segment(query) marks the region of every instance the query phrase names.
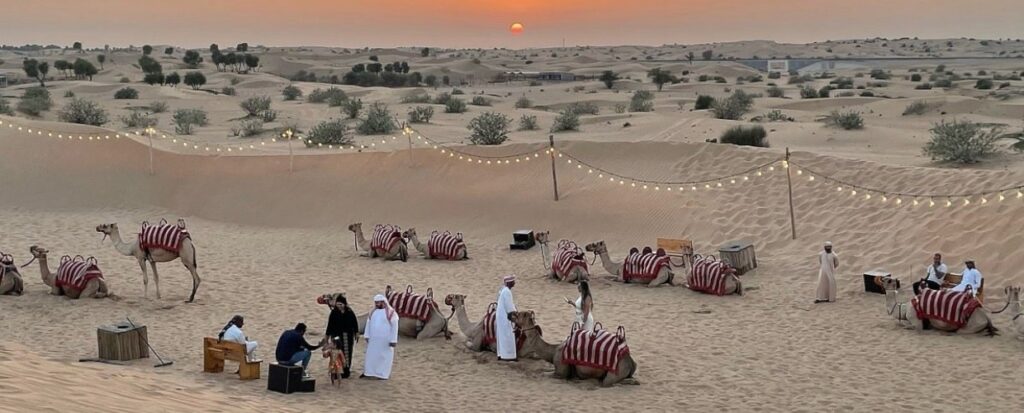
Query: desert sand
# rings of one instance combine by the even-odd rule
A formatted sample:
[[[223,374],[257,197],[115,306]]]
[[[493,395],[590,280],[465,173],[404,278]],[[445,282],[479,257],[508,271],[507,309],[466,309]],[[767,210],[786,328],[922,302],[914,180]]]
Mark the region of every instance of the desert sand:
[[[39,119],[1,116],[0,135],[0,249],[27,263],[31,244],[46,247],[52,255],[95,255],[117,300],[69,300],[49,295],[34,264],[21,270],[27,284],[24,297],[0,296],[0,411],[205,411],[420,410],[548,411],[570,409],[672,411],[992,411],[1024,404],[1019,360],[1024,344],[1013,338],[1006,313],[992,316],[1004,334],[994,338],[902,330],[885,312],[882,295],[864,293],[861,273],[883,267],[907,282],[920,277],[933,252],[942,252],[956,272],[965,258],[974,258],[985,277],[988,309],[1004,304],[1002,287],[1023,284],[1020,229],[1024,203],[1008,191],[1006,200],[949,207],[884,203],[792,174],[797,240],[790,239],[786,176],[782,168],[710,190],[645,190],[611,183],[557,157],[560,201],[553,202],[546,130],[559,108],[576,101],[598,103],[600,114],[582,117],[581,132],[555,134],[558,150],[622,175],[651,180],[698,180],[728,175],[780,159],[788,146],[795,166],[884,191],[961,193],[1014,186],[1024,182],[1024,156],[1007,150],[979,165],[963,167],[935,163],[920,153],[931,123],[958,117],[1021,128],[1024,99],[995,99],[966,81],[956,89],[915,90],[905,76],[910,68],[934,69],[933,63],[889,63],[895,78],[875,96],[805,100],[781,78],[788,99],[758,98],[750,117],[778,108],[797,121],[767,124],[771,149],[704,143],[740,121],[723,121],[691,108],[697,93],[725,96],[724,88],[763,92],[767,82],[737,85],[735,77],[757,73],[734,62],[652,63],[642,57],[675,48],[618,48],[621,61],[603,49],[566,50],[533,66],[592,75],[608,68],[629,77],[608,91],[600,82],[485,84],[494,73],[524,65],[514,56],[544,51],[487,51],[480,65],[447,54],[421,59],[415,49],[342,53],[323,48],[271,48],[259,73],[239,75],[204,67],[210,91],[237,82],[238,97],[145,85],[133,63],[140,53],[120,52],[93,81],[48,81],[56,108]],[[552,377],[549,363],[529,359],[510,366],[464,349],[456,326],[453,341],[400,339],[392,381],[350,381],[331,389],[323,361],[314,356],[312,372],[320,380],[315,394],[283,395],[266,391],[266,378],[244,383],[231,374],[202,374],[201,337],[214,335],[233,314],[246,315],[245,333],[261,343],[257,355],[270,360],[278,334],[305,321],[317,340],[326,323],[326,308],[315,303],[318,294],[343,291],[360,314],[386,285],[467,295],[468,316],[477,320],[496,295],[502,274],[517,273],[516,306],[535,311],[549,343],[565,337],[574,316],[561,297],[575,297],[576,287],[547,280],[538,250],[508,251],[512,230],[550,230],[553,238],[585,243],[605,239],[615,260],[633,246],[652,245],[657,237],[692,238],[699,253],[714,253],[724,241],[743,239],[755,242],[760,268],[743,277],[746,296],[705,296],[676,285],[652,289],[609,281],[599,263],[591,267],[596,314],[606,327],[624,326],[638,369],[635,384],[600,389],[595,382],[563,382]],[[300,69],[339,73],[373,53],[383,61],[404,60],[425,73],[475,74],[466,94],[485,93],[495,104],[459,115],[438,113],[430,124],[417,126],[420,135],[477,155],[540,154],[535,160],[498,166],[457,161],[417,141],[411,157],[402,138],[362,151],[296,148],[295,171],[288,174],[287,146],[268,133],[256,138],[230,137],[230,128],[243,114],[236,103],[247,96],[270,95],[282,120],[296,121],[304,129],[340,113],[326,105],[281,101],[280,89],[291,82],[280,76]],[[143,220],[186,218],[196,246],[202,283],[195,303],[185,304],[192,280],[179,262],[160,265],[162,299],[144,298],[141,274],[133,258],[122,256],[93,228],[113,221],[131,235]],[[472,260],[452,263],[423,260],[417,253],[406,263],[360,258],[345,227],[354,222],[464,232]],[[139,137],[88,142],[28,134],[5,124],[78,136],[125,130],[115,118],[156,99],[167,101],[173,109],[199,107],[210,111],[211,123],[189,138],[199,149],[158,138],[154,176],[149,176],[146,139]],[[148,326],[150,341],[174,365],[154,369],[155,357],[122,366],[77,363],[79,358],[96,356],[95,328],[127,317]],[[543,131],[513,132],[501,148],[464,147],[467,121],[485,110],[538,115]],[[611,109],[636,89],[654,89],[643,73],[656,66],[727,76],[729,84],[682,82],[656,94],[655,112],[618,114]],[[54,122],[65,91],[101,103],[112,114],[111,130]],[[817,273],[815,254],[828,239],[840,257],[839,300],[833,304],[812,305]],[[411,105],[398,102],[413,90],[338,86],[367,102],[381,100],[402,118]],[[836,107],[864,112],[866,129],[842,132],[814,121]],[[744,42],[727,46],[744,54],[816,56],[815,47]],[[946,62],[952,71],[1019,71],[1024,65],[1019,59]],[[111,99],[124,74],[142,94],[136,102]],[[908,103],[922,99],[935,104],[924,116],[900,116]],[[974,43],[957,40],[959,55],[984,56]],[[514,109],[518,97],[526,96],[542,109]],[[259,149],[229,154],[215,150],[252,144]],[[389,141],[390,136],[357,137],[357,142]],[[293,82],[307,92],[326,84]],[[165,112],[157,128],[174,130]],[[354,371],[361,371],[363,345],[359,345]],[[15,56],[5,55],[5,69],[15,69]],[[1,90],[15,98],[26,85]],[[864,68],[836,71],[851,77]]]

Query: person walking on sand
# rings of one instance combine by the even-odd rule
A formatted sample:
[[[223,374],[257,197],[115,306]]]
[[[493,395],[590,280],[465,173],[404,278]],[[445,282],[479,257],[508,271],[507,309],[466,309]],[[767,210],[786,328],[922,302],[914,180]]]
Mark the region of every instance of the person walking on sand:
[[[384,295],[379,294],[374,297],[374,306],[368,317],[364,337],[367,344],[364,363],[364,371],[360,378],[371,378],[383,380],[389,379],[394,359],[394,353],[398,340],[399,317],[389,303]]]
[[[517,361],[517,354],[516,341],[513,324],[509,318],[510,314],[517,311],[514,302],[511,289],[515,286],[516,279],[515,275],[508,275],[503,278],[503,285],[498,294],[495,319],[496,350],[499,361]]]
[[[831,242],[824,243],[824,249],[818,256],[820,267],[818,285],[816,295],[815,303],[834,302],[836,298],[836,284],[835,273],[839,266],[838,256],[833,252],[833,247]]]

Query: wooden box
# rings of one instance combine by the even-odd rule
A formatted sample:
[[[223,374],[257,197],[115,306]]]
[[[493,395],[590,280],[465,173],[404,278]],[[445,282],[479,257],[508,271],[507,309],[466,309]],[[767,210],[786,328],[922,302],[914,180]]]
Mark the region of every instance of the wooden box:
[[[510,249],[515,250],[527,250],[531,248],[535,245],[535,238],[533,230],[520,230],[513,233],[513,239],[514,243],[510,244]]]
[[[753,244],[747,241],[732,241],[722,245],[719,250],[720,259],[728,264],[736,270],[737,275],[741,275],[747,272],[757,268],[757,263],[756,256]]]
[[[691,240],[683,239],[679,239],[657,238],[656,244],[657,248],[664,250],[669,257],[681,259],[680,265],[670,261],[674,266],[679,267],[688,266],[692,263],[693,249],[693,244]]]
[[[150,357],[147,344],[148,338],[146,326],[133,326],[125,324],[117,324],[109,326],[102,326],[97,329],[98,355],[99,359],[124,361]]]
[[[295,392],[315,392],[315,378],[303,379],[303,369],[300,365],[288,366],[275,363],[271,363],[269,368],[268,383],[268,390],[288,394]]]
[[[865,292],[870,292],[882,294],[886,293],[883,281],[892,277],[891,273],[883,270],[873,270],[875,271],[870,271],[863,274],[863,279]],[[897,280],[897,288],[899,285],[899,280]]]

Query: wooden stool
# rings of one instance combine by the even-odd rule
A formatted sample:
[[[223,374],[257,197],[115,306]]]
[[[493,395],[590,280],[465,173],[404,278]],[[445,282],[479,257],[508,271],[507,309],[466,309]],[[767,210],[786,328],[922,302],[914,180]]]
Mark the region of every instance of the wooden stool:
[[[148,338],[146,325],[133,327],[127,324],[117,324],[109,326],[101,326],[97,329],[98,357],[104,360],[111,360],[124,361],[150,357],[147,342]]]
[[[239,373],[240,379],[245,380],[259,379],[261,362],[260,360],[249,361],[246,354],[246,349],[244,345],[239,343],[222,341],[218,342],[217,338],[211,337],[205,337],[203,342],[204,368],[204,372],[217,373],[224,371],[224,360],[231,360],[239,363]]]
[[[753,244],[747,241],[731,241],[721,246],[719,250],[720,259],[735,269],[737,275],[741,275],[749,271],[757,268],[757,263],[756,256]]]

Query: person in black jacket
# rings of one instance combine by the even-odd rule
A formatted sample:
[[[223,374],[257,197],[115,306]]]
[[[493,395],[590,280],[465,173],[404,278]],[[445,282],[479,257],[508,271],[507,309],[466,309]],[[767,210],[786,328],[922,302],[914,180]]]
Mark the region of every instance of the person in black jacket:
[[[345,356],[342,378],[349,378],[351,374],[351,367],[353,360],[353,354],[354,342],[358,340],[358,322],[355,314],[348,305],[346,297],[341,293],[328,296],[325,302],[330,308],[329,318],[325,332],[325,336],[334,341],[335,347],[342,350]]]
[[[312,351],[321,347],[324,343],[326,338],[316,345],[309,344],[303,337],[307,330],[307,326],[303,323],[298,323],[294,329],[283,332],[279,339],[276,349],[276,358],[279,364],[292,366],[301,363],[305,376],[309,377],[308,370],[308,366]]]

